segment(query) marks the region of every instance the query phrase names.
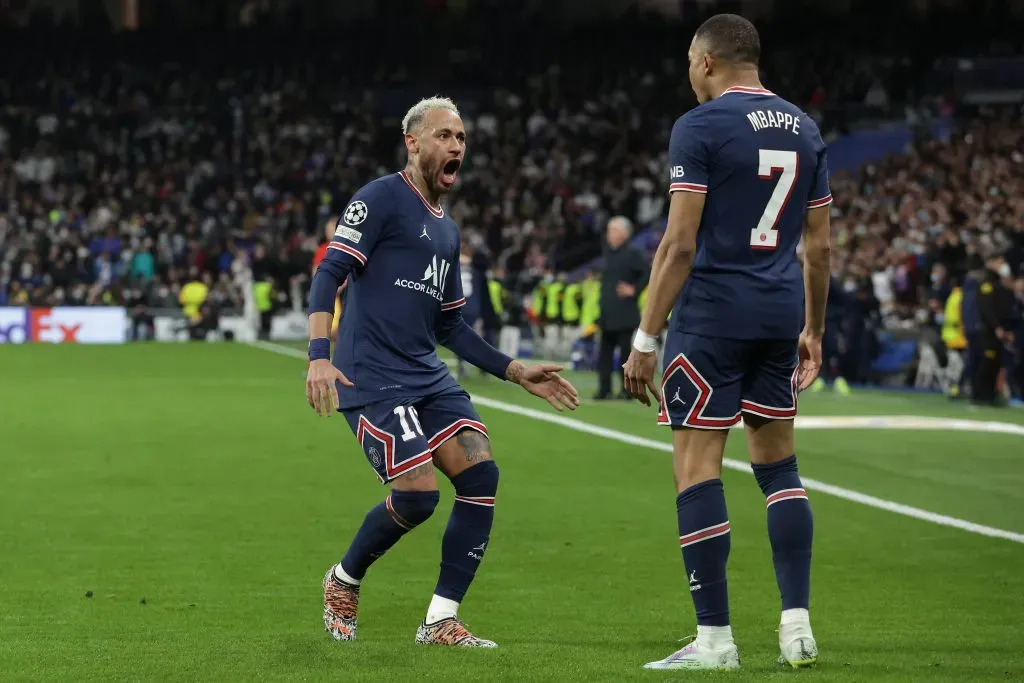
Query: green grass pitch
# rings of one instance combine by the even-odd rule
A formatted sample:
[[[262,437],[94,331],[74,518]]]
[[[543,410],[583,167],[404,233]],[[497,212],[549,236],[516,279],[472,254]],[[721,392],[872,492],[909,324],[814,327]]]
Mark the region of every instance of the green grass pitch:
[[[1024,679],[1024,544],[931,523],[811,490],[816,524],[811,616],[822,654],[817,669],[792,673],[776,666],[778,601],[766,535],[763,497],[747,472],[724,473],[733,532],[730,577],[732,612],[744,669],[731,675],[643,672],[642,663],[666,656],[694,627],[678,546],[669,455],[481,405],[502,474],[492,545],[460,614],[474,630],[502,645],[497,651],[457,651],[417,647],[412,641],[436,579],[440,539],[452,495],[443,486],[440,512],[373,567],[364,586],[358,643],[336,644],[322,631],[320,582],[326,568],[340,557],[365,512],[384,495],[341,416],[318,420],[303,399],[304,362],[247,346],[198,344],[106,347],[3,346],[0,356],[0,681],[506,680],[510,681],[745,680],[882,681],[1000,681]],[[973,431],[799,430],[797,447],[803,475],[821,482],[991,527],[1024,534],[1024,436]],[[803,415],[910,415],[1024,422],[1022,411],[970,411],[936,397],[859,393],[845,399],[827,394],[805,397]],[[573,417],[601,427],[665,442],[670,434],[654,425],[655,413],[636,404],[586,404]],[[466,387],[479,396],[544,410],[519,388],[473,377]],[[727,456],[745,460],[742,435],[734,433]],[[575,376],[586,396],[594,389],[589,376]]]

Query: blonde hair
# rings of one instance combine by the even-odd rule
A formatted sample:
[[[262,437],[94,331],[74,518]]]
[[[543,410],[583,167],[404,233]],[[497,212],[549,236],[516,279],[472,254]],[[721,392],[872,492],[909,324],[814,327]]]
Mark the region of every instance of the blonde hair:
[[[428,112],[437,109],[441,109],[449,111],[458,116],[461,116],[454,101],[448,97],[438,96],[421,99],[409,109],[402,120],[402,130],[403,134],[407,134],[419,127]]]

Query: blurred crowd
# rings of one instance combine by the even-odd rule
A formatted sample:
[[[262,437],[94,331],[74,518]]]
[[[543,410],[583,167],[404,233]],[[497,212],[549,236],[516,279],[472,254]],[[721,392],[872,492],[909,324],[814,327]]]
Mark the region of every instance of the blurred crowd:
[[[357,32],[348,39],[253,31],[193,37],[187,51],[174,33],[94,36],[54,28],[6,33],[7,77],[0,84],[0,248],[0,304],[110,304],[142,299],[158,308],[174,302],[185,284],[204,280],[222,303],[238,305],[246,269],[257,282],[271,277],[286,298],[307,272],[327,217],[336,213],[360,185],[403,164],[398,123],[405,107],[434,88],[454,95],[462,106],[470,136],[470,153],[449,211],[476,244],[511,273],[573,270],[600,254],[602,228],[610,215],[627,214],[640,229],[660,219],[665,211],[663,167],[673,119],[694,104],[678,34],[692,30],[643,17],[631,17],[628,32],[620,24],[569,31],[515,14],[512,3],[485,3],[462,18],[463,44],[428,50],[414,63],[394,56],[409,52],[412,26],[401,24],[389,31]],[[766,79],[824,121],[852,107],[887,113],[922,62],[913,53],[830,50],[781,33],[765,63]],[[527,36],[537,44],[527,52],[515,47]]]
[[[490,14],[469,15],[466,44],[425,52],[422,65],[393,57],[409,51],[410,29],[340,41],[291,35],[231,34],[181,50],[180,40],[156,35],[83,37],[54,30],[5,33],[12,57],[0,96],[0,305],[124,305],[136,309],[182,309],[197,319],[205,308],[241,310],[248,290],[258,284],[265,305],[298,307],[328,219],[340,211],[358,186],[404,164],[398,121],[408,104],[436,90],[455,95],[463,110],[471,147],[448,211],[463,228],[478,267],[500,276],[509,310],[522,303],[534,322],[562,314],[556,309],[532,310],[536,285],[577,281],[596,265],[610,216],[627,216],[636,229],[641,250],[651,255],[667,207],[664,172],[671,121],[693,105],[678,28],[636,16],[629,32],[620,25],[563,33],[508,15],[508,4],[490,3]],[[949,292],[967,282],[972,258],[1001,257],[1002,283],[1019,300],[1024,294],[1024,202],[1022,198],[1021,111],[969,111],[943,139],[920,138],[907,153],[833,179],[836,280],[829,314],[843,331],[835,375],[866,380],[876,331],[942,326]],[[766,27],[765,82],[818,118],[829,139],[873,119],[919,120],[952,111],[946,83],[929,76],[933,53],[896,35],[880,35],[869,52],[840,36],[820,44]],[[538,44],[526,53],[514,48],[526,33]],[[925,33],[937,41],[951,38],[948,25]],[[776,25],[793,28],[783,15]]]
[[[932,301],[944,302],[943,294],[953,281],[962,283],[968,270],[968,255],[1003,254],[1012,274],[1024,278],[1021,266],[1024,261],[1024,118],[1019,107],[984,112],[951,132],[947,140],[919,140],[907,154],[864,167],[858,174],[839,174],[833,177],[835,247],[834,272],[846,291],[870,290],[888,327],[928,322],[935,309]]]
[[[980,323],[977,296],[981,284],[991,278],[1000,295],[999,312],[1009,383],[1020,396],[1024,329],[1024,110],[1017,106],[977,110],[943,139],[920,138],[907,153],[867,166],[855,174],[838,174],[833,178],[834,280],[829,305],[830,329],[839,333],[840,343],[833,344],[831,375],[862,382],[871,379],[871,365],[878,352],[879,331],[930,330],[939,350],[967,350],[967,339]],[[949,327],[953,315],[959,327]],[[957,306],[948,306],[953,295]]]

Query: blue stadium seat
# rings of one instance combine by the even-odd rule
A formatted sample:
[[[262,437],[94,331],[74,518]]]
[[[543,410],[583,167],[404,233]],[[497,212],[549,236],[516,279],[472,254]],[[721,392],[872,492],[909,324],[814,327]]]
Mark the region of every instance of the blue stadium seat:
[[[900,373],[908,368],[913,362],[916,353],[917,345],[916,340],[897,340],[889,339],[883,341],[880,355],[875,360],[872,365],[872,370],[876,373],[884,375]]]

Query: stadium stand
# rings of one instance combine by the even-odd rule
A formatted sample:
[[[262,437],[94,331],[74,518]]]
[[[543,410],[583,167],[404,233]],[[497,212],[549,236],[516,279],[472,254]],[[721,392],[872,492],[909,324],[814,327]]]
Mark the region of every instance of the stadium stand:
[[[666,206],[662,168],[671,120],[693,105],[676,27],[639,13],[606,25],[554,32],[504,3],[485,2],[458,12],[424,9],[376,31],[359,31],[344,47],[322,33],[275,34],[249,2],[249,30],[192,35],[195,47],[183,52],[175,33],[75,33],[39,14],[31,27],[4,31],[12,60],[1,90],[0,135],[0,306],[125,306],[143,338],[156,318],[174,317],[201,338],[226,318],[254,307],[253,286],[275,310],[300,312],[312,257],[327,222],[366,179],[398,167],[400,152],[396,117],[414,98],[435,90],[453,94],[463,107],[471,138],[470,156],[449,209],[479,253],[478,270],[502,273],[506,324],[528,326],[535,289],[561,275],[575,282],[600,265],[601,235],[609,216],[627,214],[638,227],[637,244],[652,254]],[[797,29],[815,18],[781,13],[764,18],[762,32],[774,45],[765,81],[806,107],[829,137],[834,167],[835,284],[830,317],[838,334],[831,375],[858,382],[914,383],[920,343],[937,350],[937,368],[949,368],[941,333],[950,293],[967,279],[971,256],[1003,255],[1008,273],[999,278],[1013,295],[1015,338],[1007,344],[1007,383],[1021,389],[1024,334],[1024,164],[1020,102],[989,105],[984,94],[1018,90],[999,74],[1019,74],[1020,63],[1006,57],[1021,40],[995,22],[1007,8],[990,2],[987,13],[934,14],[911,42],[896,29],[900,17],[848,17],[850,29],[885,26],[870,54],[842,35],[806,44]],[[417,21],[446,26],[466,39],[448,50],[415,50]],[[948,58],[974,56],[969,73],[950,60],[935,62],[936,44]],[[300,8],[289,21],[310,23]],[[423,54],[415,64],[393,56]]]

